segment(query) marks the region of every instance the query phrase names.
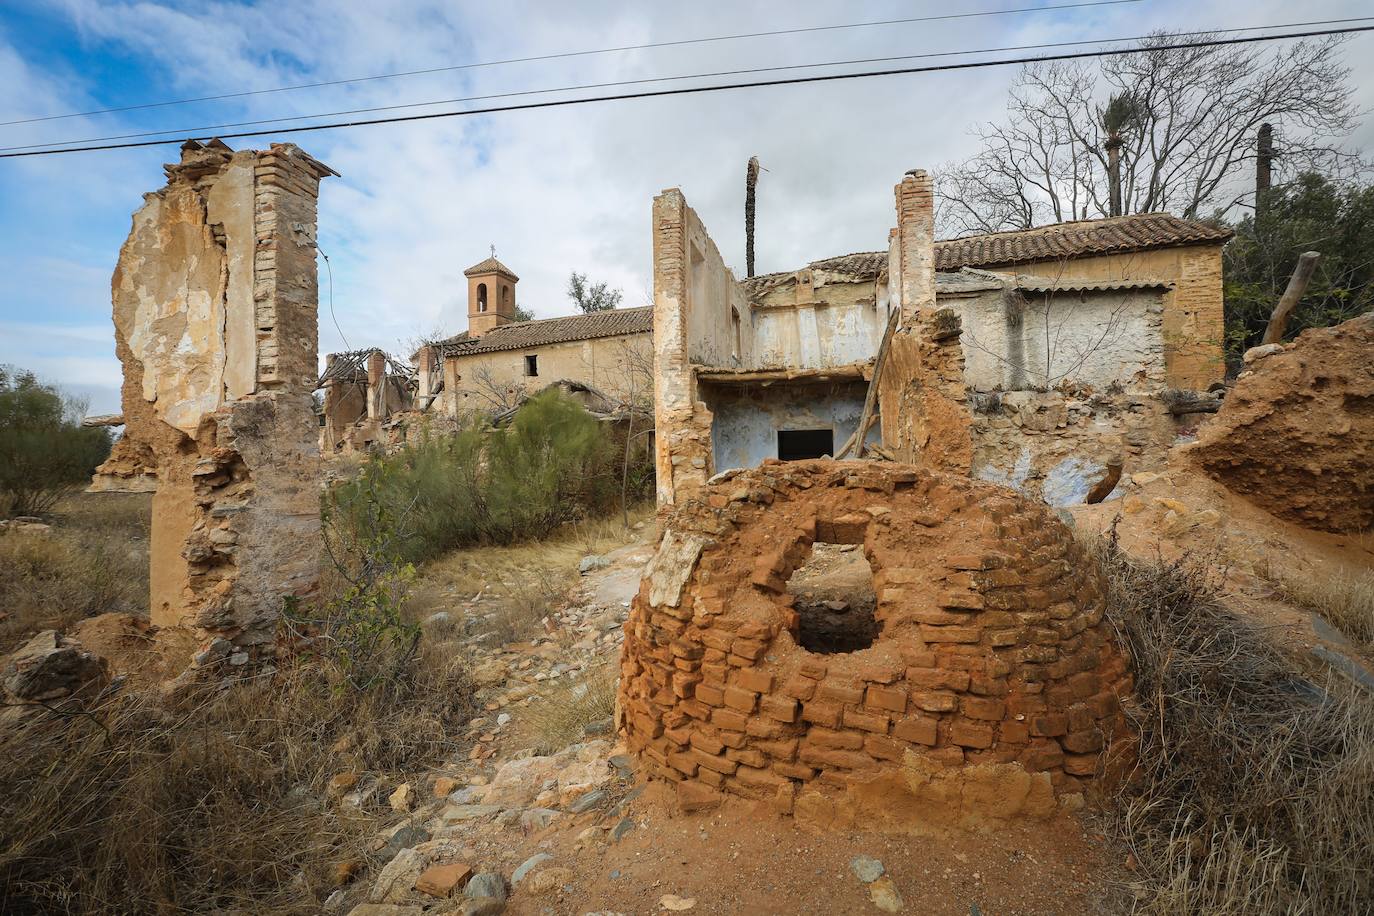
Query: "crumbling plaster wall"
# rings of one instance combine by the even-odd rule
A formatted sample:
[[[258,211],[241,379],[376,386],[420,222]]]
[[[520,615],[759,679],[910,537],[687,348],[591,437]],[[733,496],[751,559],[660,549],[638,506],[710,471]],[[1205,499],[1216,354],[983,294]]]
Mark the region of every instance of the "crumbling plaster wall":
[[[314,240],[319,179],[333,172],[291,144],[274,144],[269,151],[233,151],[219,142],[185,145],[180,163],[164,167],[169,181],[136,212],[111,283],[117,353],[124,371],[122,397],[126,431],[91,485],[94,490],[145,489],[153,483],[150,608],[156,626],[192,628],[212,658],[248,659],[249,651],[272,640],[285,596],[310,594],[317,582],[319,540],[317,427],[311,396],[317,376],[317,289]]]
[[[871,280],[858,282],[843,273],[809,269],[798,272],[794,283],[772,287],[754,304],[754,358],[748,368],[818,368],[853,364],[872,359],[878,348],[886,322],[886,307],[876,302],[876,284]]]
[[[732,343],[731,308],[741,309],[741,323],[749,320],[743,293],[697,216],[678,189],[670,189],[657,196],[653,202],[655,459],[658,506],[672,506],[678,497],[701,487],[712,474],[711,413],[699,395],[694,364],[727,365]],[[749,359],[748,351],[740,354],[740,361]],[[747,341],[753,336],[742,332]]]
[[[703,386],[703,396],[712,414],[713,465],[718,470],[758,467],[767,459],[777,458],[777,432],[784,429],[832,429],[835,448],[848,440],[858,426],[866,394],[866,384],[859,382],[799,385],[778,383],[767,386]],[[874,444],[881,441],[880,429],[869,430],[867,441]]]
[[[1204,389],[1225,376],[1224,340],[1222,244],[1188,245],[1137,252],[1020,263],[1004,269],[1065,281],[1132,280],[1161,281],[1171,284],[1162,297],[1161,330],[1164,340],[1165,382],[1169,388]],[[987,269],[999,272],[1002,268],[990,264]]]
[[[651,334],[631,334],[550,344],[533,348],[447,357],[444,361],[444,411],[450,416],[458,416],[471,411],[490,411],[497,406],[495,399],[504,398],[510,407],[523,394],[531,394],[556,381],[564,379],[585,383],[623,401],[646,400],[651,396],[653,355]],[[526,376],[526,355],[537,355],[538,376]]]
[[[972,296],[940,296],[939,306],[951,308],[961,318],[962,332],[960,340],[965,362],[965,383],[969,388],[983,391],[1054,387],[1062,382],[1105,388],[1114,384],[1163,389],[1166,369],[1163,329],[1163,290],[1057,290],[1051,293],[1017,291],[1009,281],[1006,287]]]

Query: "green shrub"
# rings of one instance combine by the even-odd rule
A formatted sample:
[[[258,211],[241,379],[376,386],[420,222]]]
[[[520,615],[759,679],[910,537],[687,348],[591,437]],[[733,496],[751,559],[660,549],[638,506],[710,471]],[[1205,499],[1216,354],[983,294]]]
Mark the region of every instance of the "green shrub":
[[[31,515],[48,510],[65,494],[84,483],[110,452],[111,440],[107,429],[80,427],[80,414],[84,412],[84,404],[65,397],[54,387],[40,383],[33,373],[0,366],[0,514]]]
[[[356,477],[331,491],[332,510],[341,524],[356,529],[369,525],[374,502],[396,523],[398,554],[413,563],[430,559],[451,548],[487,544],[505,544],[545,537],[561,526],[617,508],[622,496],[624,437],[554,390],[531,399],[505,428],[494,428],[477,418],[454,434],[429,437],[392,455],[369,459]],[[653,483],[642,458],[630,464],[630,499],[638,500]]]

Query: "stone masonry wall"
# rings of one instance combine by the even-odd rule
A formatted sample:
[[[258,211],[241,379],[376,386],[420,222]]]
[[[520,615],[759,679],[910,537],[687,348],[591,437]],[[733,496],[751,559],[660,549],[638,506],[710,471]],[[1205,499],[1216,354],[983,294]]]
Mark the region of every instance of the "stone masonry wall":
[[[1130,675],[1103,622],[1103,588],[1098,574],[1068,530],[1045,508],[1006,490],[952,474],[893,464],[821,461],[779,463],[733,474],[679,502],[627,620],[620,685],[620,728],[653,776],[675,782],[684,807],[712,805],[728,795],[763,801],[816,826],[875,825],[894,829],[1050,814],[1058,797],[1074,795],[1129,750],[1130,740],[1119,740],[1110,756],[1102,752],[1125,732],[1119,700],[1130,692]],[[873,573],[879,633],[870,647],[850,652],[815,654],[798,645],[799,614],[785,584],[817,542],[860,544]]]
[[[145,196],[111,281],[117,352],[125,374],[122,395],[126,431],[92,483],[93,490],[154,489],[151,546],[150,614],[156,626],[191,628],[202,646],[201,660],[247,661],[252,650],[272,641],[285,597],[311,593],[318,577],[319,457],[311,394],[317,374],[315,218],[319,179],[333,172],[290,144],[274,144],[269,151],[234,150],[216,141],[185,144],[180,163],[166,166],[167,187]]]

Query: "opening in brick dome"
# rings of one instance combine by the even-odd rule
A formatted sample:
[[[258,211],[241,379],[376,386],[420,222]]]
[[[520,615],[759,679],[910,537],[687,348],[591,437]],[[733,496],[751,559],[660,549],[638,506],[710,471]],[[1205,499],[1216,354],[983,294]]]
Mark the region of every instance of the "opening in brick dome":
[[[881,632],[881,623],[875,617],[877,599],[872,570],[861,547],[854,544],[837,544],[816,542],[806,562],[795,570],[787,584],[787,590],[795,599],[794,607],[798,615],[797,643],[805,649],[816,654],[847,653],[869,648]]]

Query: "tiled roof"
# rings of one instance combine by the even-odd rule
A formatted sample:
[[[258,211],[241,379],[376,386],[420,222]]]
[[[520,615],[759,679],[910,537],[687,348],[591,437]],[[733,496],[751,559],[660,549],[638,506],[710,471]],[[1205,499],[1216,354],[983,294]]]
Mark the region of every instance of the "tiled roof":
[[[1103,219],[1068,222],[1027,230],[989,234],[936,242],[936,269],[953,270],[964,266],[981,267],[1127,251],[1137,251],[1188,244],[1225,242],[1233,235],[1231,230],[1161,212]]]
[[[454,356],[532,348],[556,343],[652,332],[652,307],[646,306],[508,324],[492,329],[478,338],[470,338],[466,332],[441,342],[445,355]]]
[[[935,242],[936,270],[951,271],[966,267],[988,268],[1032,261],[1146,250],[1188,244],[1223,243],[1232,236],[1231,230],[1162,213],[1154,213],[1102,219],[1067,222],[1031,229],[981,235]],[[855,253],[811,262],[807,267],[869,279],[877,277],[887,266],[888,252],[880,251]],[[755,298],[793,275],[792,271],[754,277],[744,282],[748,294]]]
[[[491,273],[500,273],[515,281],[519,279],[512,270],[492,256],[463,271],[465,276],[473,276]]]

